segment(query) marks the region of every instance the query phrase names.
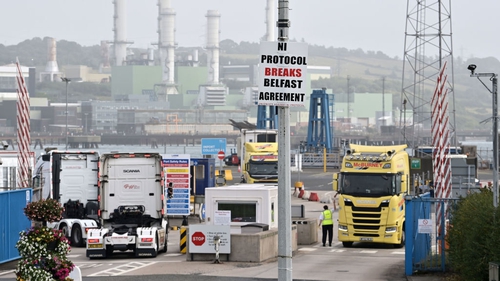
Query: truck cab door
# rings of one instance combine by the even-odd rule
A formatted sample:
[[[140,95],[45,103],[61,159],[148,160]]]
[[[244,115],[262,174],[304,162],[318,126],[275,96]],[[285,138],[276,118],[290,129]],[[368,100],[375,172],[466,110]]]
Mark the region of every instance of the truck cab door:
[[[341,191],[339,187],[339,182],[341,182],[341,179],[342,177],[340,173],[333,173],[333,177],[332,186],[333,190],[338,192],[340,193]]]

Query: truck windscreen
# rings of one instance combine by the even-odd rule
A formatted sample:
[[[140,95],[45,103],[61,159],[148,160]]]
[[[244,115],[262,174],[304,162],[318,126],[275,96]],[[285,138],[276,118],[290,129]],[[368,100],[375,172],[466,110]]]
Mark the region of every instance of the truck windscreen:
[[[394,194],[396,183],[395,175],[389,174],[342,174],[341,193],[347,195],[359,196],[372,197],[377,197],[390,195]]]
[[[248,173],[253,176],[254,175],[277,175],[278,171],[277,167],[277,163],[273,161],[274,162],[260,161],[251,161],[250,163],[249,161],[249,166]]]

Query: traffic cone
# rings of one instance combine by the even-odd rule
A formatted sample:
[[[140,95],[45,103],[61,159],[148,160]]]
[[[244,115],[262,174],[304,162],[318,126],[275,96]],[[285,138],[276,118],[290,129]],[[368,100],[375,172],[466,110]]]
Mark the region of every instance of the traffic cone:
[[[304,190],[301,190],[299,193],[298,198],[302,198],[304,194]]]
[[[318,197],[317,193],[313,192],[312,191],[309,197],[309,201],[319,201],[319,197]]]
[[[238,165],[238,172],[241,173],[241,165]]]

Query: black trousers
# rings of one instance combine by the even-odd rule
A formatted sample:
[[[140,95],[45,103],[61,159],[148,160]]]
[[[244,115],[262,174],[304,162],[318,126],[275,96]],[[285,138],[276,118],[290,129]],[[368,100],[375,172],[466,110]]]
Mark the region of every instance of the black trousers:
[[[325,247],[327,236],[328,234],[328,241],[330,246],[332,244],[333,236],[333,224],[331,225],[322,225],[322,242]]]

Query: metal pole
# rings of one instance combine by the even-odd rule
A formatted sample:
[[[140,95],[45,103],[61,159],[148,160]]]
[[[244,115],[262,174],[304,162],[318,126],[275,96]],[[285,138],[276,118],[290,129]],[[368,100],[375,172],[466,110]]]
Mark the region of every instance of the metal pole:
[[[476,65],[472,64],[467,67],[471,72],[471,77],[477,77],[480,82],[489,90],[492,95],[492,111],[493,125],[492,127],[493,149],[493,205],[496,209],[498,206],[498,168],[498,97],[497,93],[498,89],[498,75],[494,73],[475,73]],[[492,82],[492,90],[489,89],[482,81],[479,77],[489,77]]]
[[[292,281],[292,247],[291,243],[292,237],[291,226],[291,190],[290,167],[290,135],[290,111],[288,106],[278,106],[278,117],[279,121],[278,132],[278,137],[279,141],[278,146],[278,163],[282,163],[278,167],[278,175],[279,179],[278,184],[278,281]],[[290,23],[288,16],[289,10],[288,0],[279,0],[278,9],[278,19],[277,23],[278,31],[278,41],[284,42],[288,41],[288,34]]]
[[[85,115],[85,134],[88,134],[87,119],[88,113],[83,114]]]
[[[385,120],[385,77],[383,77],[382,80],[382,107],[383,115],[382,126],[383,126],[387,125],[385,123],[386,118]]]
[[[71,79],[64,77],[62,77],[61,80],[66,83],[66,103],[65,107],[66,109],[65,113],[66,117],[65,132],[66,137],[65,138],[65,148],[67,151],[68,147],[68,85],[71,80]]]
[[[492,107],[493,111],[493,185],[494,191],[493,189],[494,195],[493,204],[495,208],[498,207],[498,191],[499,193],[498,186],[498,107],[497,84],[498,79],[496,73],[492,78],[492,83],[493,87],[492,94],[493,103]]]

